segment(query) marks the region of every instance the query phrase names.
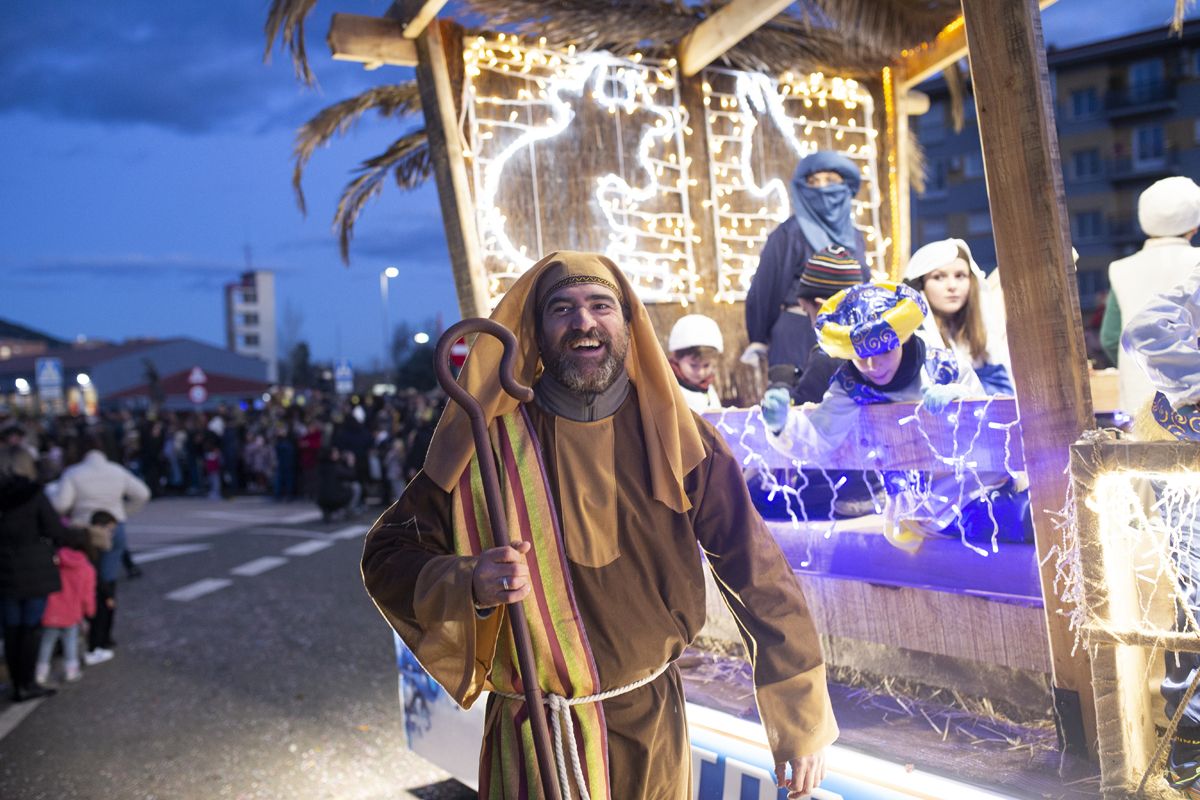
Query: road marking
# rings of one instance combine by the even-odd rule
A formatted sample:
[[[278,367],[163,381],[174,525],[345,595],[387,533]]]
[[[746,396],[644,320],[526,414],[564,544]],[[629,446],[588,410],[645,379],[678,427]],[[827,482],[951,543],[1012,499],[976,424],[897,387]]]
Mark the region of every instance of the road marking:
[[[200,511],[196,512],[196,516],[213,519],[240,522],[251,522],[261,518],[260,514],[232,511],[217,511]]]
[[[39,698],[34,700],[12,704],[0,717],[0,741],[10,733],[38,706],[43,702],[45,698]]]
[[[239,533],[258,535],[268,535],[289,536],[308,539],[318,539],[323,540],[328,537],[324,532],[299,529],[272,527],[255,527]]]
[[[306,556],[327,548],[332,546],[333,542],[326,540],[310,540],[289,547],[283,550],[284,554],[290,556]]]
[[[278,518],[278,522],[285,524],[301,524],[321,519],[321,513],[319,509],[314,509]]]
[[[236,575],[247,577],[256,576],[286,563],[289,559],[276,556],[266,556],[245,563],[231,569],[230,573]]]
[[[147,563],[187,554],[204,551],[211,549],[211,545],[191,544],[183,544],[179,545],[166,545],[143,551],[136,551],[136,562],[141,563]]]
[[[208,578],[187,585],[167,594],[165,598],[182,602],[188,602],[231,585],[234,581],[227,579],[218,579]]]
[[[362,538],[367,533],[367,528],[362,525],[353,525],[328,534],[328,538],[338,540],[353,539]]]

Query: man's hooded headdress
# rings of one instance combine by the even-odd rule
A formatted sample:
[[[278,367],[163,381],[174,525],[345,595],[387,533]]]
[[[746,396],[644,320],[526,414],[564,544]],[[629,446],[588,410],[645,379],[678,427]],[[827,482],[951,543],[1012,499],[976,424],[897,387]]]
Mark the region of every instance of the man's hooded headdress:
[[[651,471],[651,488],[654,498],[678,513],[691,507],[683,487],[683,479],[705,456],[697,424],[680,390],[645,309],[625,276],[611,260],[599,254],[565,251],[548,254],[520,277],[502,298],[490,318],[513,331],[518,342],[513,374],[521,384],[534,385],[542,370],[537,332],[543,301],[564,284],[596,283],[613,289],[629,312],[629,351],[624,365],[636,392]],[[431,442],[424,466],[425,473],[446,491],[451,491],[469,462],[474,450],[469,418],[459,406],[450,403],[443,414]],[[499,384],[500,342],[489,336],[477,337],[457,381],[479,401],[489,422],[516,409],[519,402],[505,392]]]

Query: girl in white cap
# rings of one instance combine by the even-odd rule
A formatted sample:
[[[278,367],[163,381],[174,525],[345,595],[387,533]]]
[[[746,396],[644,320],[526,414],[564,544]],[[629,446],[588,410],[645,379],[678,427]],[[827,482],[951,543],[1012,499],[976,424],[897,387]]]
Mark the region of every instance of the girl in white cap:
[[[713,384],[717,358],[723,351],[723,335],[716,321],[700,313],[682,316],[673,326],[668,339],[668,361],[690,409],[698,412],[721,407],[721,401]]]
[[[963,366],[972,368],[988,394],[1013,394],[1009,353],[1000,315],[993,312],[988,302],[988,287],[985,275],[973,259],[969,246],[962,239],[946,239],[927,244],[913,253],[906,268],[903,280],[924,295],[931,312],[925,323],[926,332],[954,352]]]

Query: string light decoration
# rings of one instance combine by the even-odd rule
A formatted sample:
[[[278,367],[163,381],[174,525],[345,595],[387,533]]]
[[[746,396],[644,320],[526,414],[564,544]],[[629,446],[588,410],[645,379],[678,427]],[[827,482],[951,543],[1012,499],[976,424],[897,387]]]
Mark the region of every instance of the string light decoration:
[[[760,488],[771,503],[780,496],[793,531],[812,530],[811,517],[802,497],[810,482],[804,471],[819,472],[831,490],[830,504],[837,502],[847,472],[874,473],[878,485],[892,485],[892,496],[886,505],[873,495],[875,513],[886,513],[893,524],[912,515],[925,518],[936,508],[944,509],[936,516],[952,529],[958,529],[960,544],[980,558],[1000,552],[1001,524],[994,507],[992,491],[1006,480],[1018,478],[1013,449],[1020,419],[1000,423],[990,417],[995,396],[979,402],[956,401],[943,413],[935,416],[917,406],[913,413],[898,420],[900,427],[913,425],[928,448],[928,463],[937,465],[937,470],[887,470],[892,475],[885,477],[886,464],[876,449],[864,455],[861,470],[838,469],[836,478],[821,463],[820,455],[787,459],[787,466],[798,473],[801,485],[793,486],[780,480],[780,455],[764,449],[757,432],[767,429],[759,407],[744,409],[722,409],[719,414],[706,415],[740,457],[744,467],[757,473]],[[986,465],[996,459],[984,459],[976,452],[987,429],[1004,431],[1003,475]],[[949,426],[949,450],[941,451],[927,425]],[[973,530],[963,510],[977,500],[982,510],[975,525],[986,519],[984,530]],[[837,531],[837,519],[819,527],[822,538],[829,539]],[[808,540],[809,554],[800,566],[806,568],[811,560],[812,539]],[[858,432],[852,431],[846,439],[858,439]],[[985,461],[986,472],[980,472],[980,460]]]
[[[688,178],[683,136],[689,131],[686,110],[680,105],[674,60],[653,64],[637,54],[625,59],[602,52],[551,51],[541,39],[536,46],[524,46],[515,38],[500,34],[495,40],[478,37],[465,48],[464,112],[467,121],[465,150],[471,166],[478,229],[489,282],[488,292],[493,304],[536,257],[558,243],[543,241],[541,227],[551,205],[561,200],[540,197],[539,186],[587,180],[591,204],[608,224],[607,241],[598,248],[620,265],[644,302],[692,303],[701,292],[692,249],[695,240],[687,194]],[[569,162],[583,160],[585,153],[558,152],[557,174],[539,182],[538,163],[551,163],[549,151],[579,117],[598,110],[611,116],[614,135],[586,153],[587,160],[611,160],[613,169],[598,175],[579,174]],[[515,231],[505,206],[523,202],[527,224]],[[588,230],[578,230],[573,242],[587,242]]]
[[[787,72],[777,81],[764,75],[711,68],[704,73],[703,102],[705,107],[704,130],[708,146],[711,195],[707,202],[715,224],[718,273],[717,301],[734,302],[745,299],[768,233],[792,213],[788,187],[791,175],[771,175],[767,163],[794,163],[817,150],[835,150],[859,164],[863,185],[852,207],[856,225],[864,234],[868,264],[873,270],[883,270],[890,239],[882,235],[880,221],[881,193],[877,167],[878,131],[872,126],[874,99],[857,81],[815,73],[799,76]]]
[[[1094,516],[1095,528],[1089,531],[1072,509],[1074,495],[1059,516],[1063,544],[1056,547],[1057,584],[1079,644],[1089,646],[1098,642],[1121,641],[1155,647],[1190,639],[1192,649],[1200,649],[1200,625],[1190,609],[1191,597],[1200,596],[1200,569],[1190,570],[1179,566],[1200,562],[1200,471],[1117,469],[1099,473],[1082,503]],[[1156,501],[1147,509],[1138,485],[1147,480],[1155,487]],[[1183,629],[1176,629],[1173,610],[1177,602],[1182,611]],[[1102,560],[1088,554],[1089,548],[1103,551]]]

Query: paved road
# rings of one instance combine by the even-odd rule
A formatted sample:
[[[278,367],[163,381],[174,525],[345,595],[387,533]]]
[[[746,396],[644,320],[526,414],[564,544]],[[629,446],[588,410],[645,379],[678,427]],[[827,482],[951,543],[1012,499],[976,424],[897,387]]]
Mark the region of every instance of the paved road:
[[[244,499],[220,503],[181,499],[155,501],[130,524],[130,540],[145,570],[145,577],[120,583],[116,659],[86,670],[83,680],[45,701],[12,705],[0,699],[0,794],[6,800],[100,800],[285,799],[374,800],[386,798],[459,799],[474,795],[406,749],[398,708],[396,674],[389,632],[362,589],[358,566],[362,535],[371,520],[322,524],[310,507]]]

